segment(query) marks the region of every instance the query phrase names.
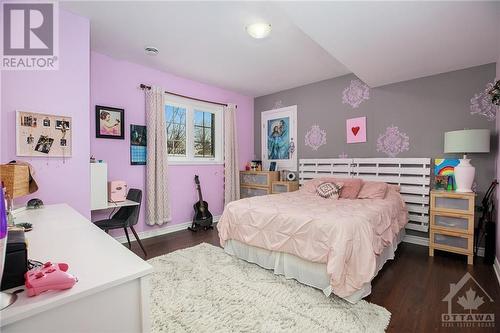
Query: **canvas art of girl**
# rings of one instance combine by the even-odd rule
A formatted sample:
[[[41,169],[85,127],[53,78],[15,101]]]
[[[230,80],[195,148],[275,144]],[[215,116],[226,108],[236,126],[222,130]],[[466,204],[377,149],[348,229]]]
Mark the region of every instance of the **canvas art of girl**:
[[[285,159],[289,159],[289,145],[288,130],[287,125],[283,119],[277,120],[279,121],[274,121],[270,127],[272,130],[268,138],[268,158],[274,160]]]
[[[120,120],[115,118],[116,119],[113,119],[110,113],[106,111],[101,111],[100,114],[100,133],[103,135],[113,135],[117,136],[120,135]]]

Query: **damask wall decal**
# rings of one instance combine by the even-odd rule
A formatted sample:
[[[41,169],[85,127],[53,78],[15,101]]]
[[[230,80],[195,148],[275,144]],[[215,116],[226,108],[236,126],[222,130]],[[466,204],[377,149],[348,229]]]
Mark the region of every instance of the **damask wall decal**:
[[[391,126],[387,128],[385,133],[379,135],[377,142],[377,151],[382,152],[386,154],[390,157],[395,157],[401,152],[409,150],[409,136],[405,133],[400,131],[397,126]]]
[[[369,87],[359,79],[354,79],[356,80],[351,80],[349,87],[345,88],[342,95],[342,104],[349,104],[353,108],[358,108],[361,103],[365,100],[369,100]]]
[[[337,156],[339,157],[337,158],[341,158],[346,159],[348,158],[348,154],[344,152],[343,152]]]
[[[485,118],[489,121],[494,121],[496,117],[496,113],[498,109],[498,107],[492,103],[491,95],[489,95],[489,91],[494,87],[494,83],[487,83],[485,89],[481,92],[476,94],[471,98],[470,103],[471,103],[470,108],[470,112],[472,115],[477,114]]]
[[[283,107],[283,104],[281,100],[279,100],[275,102],[273,108],[274,109],[279,109]]]
[[[305,145],[311,147],[314,151],[318,150],[319,147],[325,144],[326,144],[326,130],[322,130],[318,125],[313,125],[309,131],[305,134]]]

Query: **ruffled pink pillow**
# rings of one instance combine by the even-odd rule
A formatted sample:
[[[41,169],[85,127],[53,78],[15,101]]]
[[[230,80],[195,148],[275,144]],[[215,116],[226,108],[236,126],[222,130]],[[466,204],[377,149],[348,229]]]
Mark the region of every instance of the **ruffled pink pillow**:
[[[367,181],[363,183],[363,185],[360,191],[357,196],[358,199],[384,199],[386,195],[388,188],[388,184],[384,182],[371,181]]]
[[[356,199],[359,192],[362,186],[363,182],[361,179],[353,178],[346,178],[324,177],[313,179],[305,182],[300,189],[309,193],[316,193],[316,188],[321,184],[326,182],[339,183],[339,182],[344,183],[340,194],[340,198],[349,199]]]

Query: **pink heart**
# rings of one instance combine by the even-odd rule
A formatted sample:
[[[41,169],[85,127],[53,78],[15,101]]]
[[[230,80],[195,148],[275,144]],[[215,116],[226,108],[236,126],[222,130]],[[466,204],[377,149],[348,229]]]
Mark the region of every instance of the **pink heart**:
[[[357,135],[360,129],[360,127],[358,126],[354,127],[351,128],[351,129],[355,137]]]

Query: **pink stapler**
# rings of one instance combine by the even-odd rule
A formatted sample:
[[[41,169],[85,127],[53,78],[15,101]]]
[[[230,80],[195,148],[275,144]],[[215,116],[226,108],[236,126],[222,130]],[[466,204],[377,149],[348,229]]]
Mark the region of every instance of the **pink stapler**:
[[[65,290],[73,287],[77,281],[77,278],[67,272],[69,266],[64,263],[56,263],[46,262],[43,266],[34,268],[25,273],[25,284],[28,297],[35,296],[48,290]]]

